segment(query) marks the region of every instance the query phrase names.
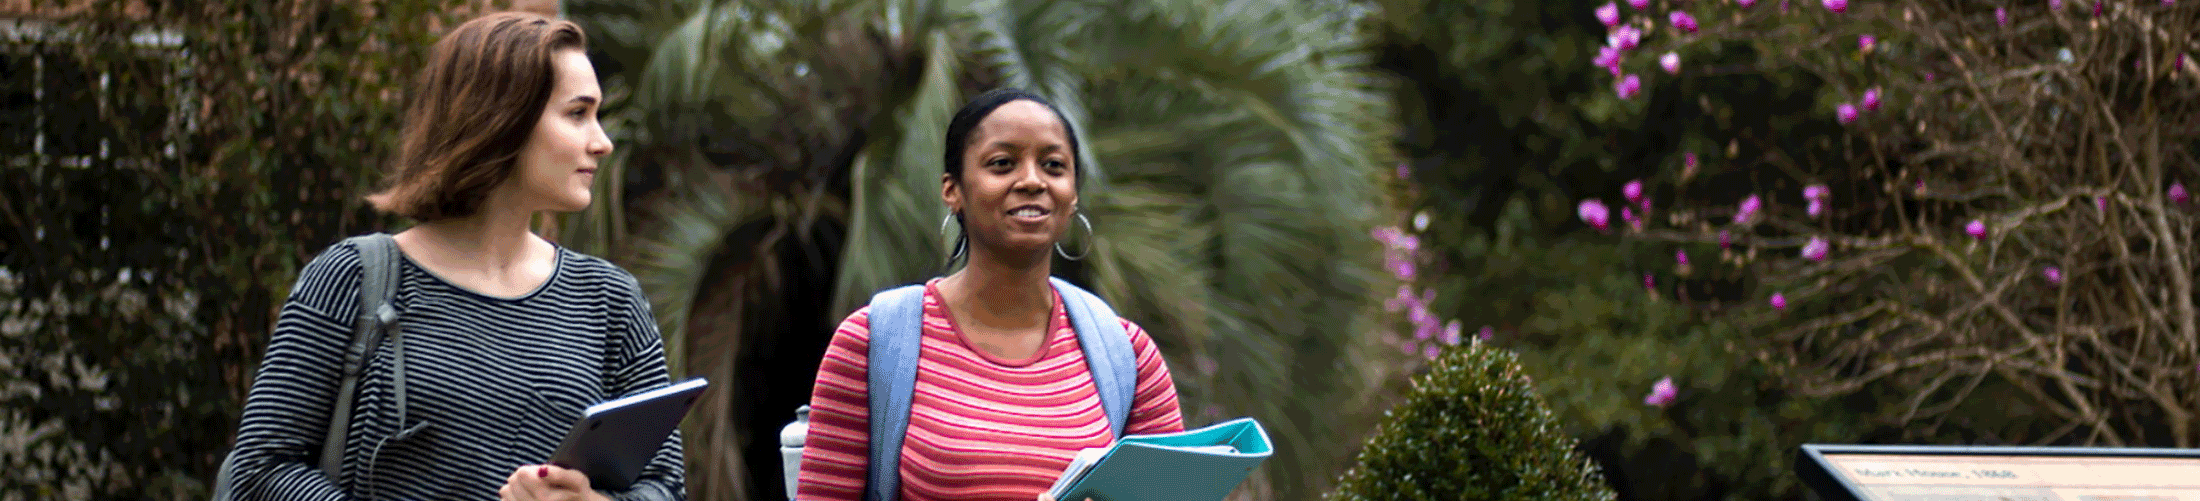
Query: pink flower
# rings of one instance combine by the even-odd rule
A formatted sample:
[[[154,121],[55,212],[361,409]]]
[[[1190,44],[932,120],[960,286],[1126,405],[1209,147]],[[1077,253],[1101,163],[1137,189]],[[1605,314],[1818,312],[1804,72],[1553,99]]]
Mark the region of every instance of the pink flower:
[[[1772,294],[1769,301],[1772,307],[1778,310],[1784,310],[1787,306],[1787,300],[1782,293],[1776,293]]]
[[[1870,52],[1874,47],[1877,39],[1872,35],[1867,34],[1865,35],[1860,35],[1858,38],[1859,49],[1864,52]]]
[[[1811,200],[1807,202],[1806,207],[1807,214],[1812,217],[1816,217],[1821,216],[1824,212],[1827,204],[1821,200]]]
[[[1434,345],[1430,345],[1423,348],[1423,357],[1432,359],[1435,358],[1441,354],[1440,348]]]
[[[1616,76],[1621,74],[1621,64],[1623,59],[1622,52],[1619,48],[1611,46],[1600,47],[1598,55],[1593,59],[1593,63],[1601,67],[1607,68],[1611,74]]]
[[[1643,198],[1643,183],[1638,179],[1628,181],[1623,187],[1623,195],[1631,202],[1639,203]]]
[[[1633,9],[1642,10],[1647,9],[1649,5],[1649,0],[1628,0],[1628,2]]]
[[[1638,75],[1628,74],[1620,79],[1615,85],[1615,91],[1621,99],[1631,99],[1640,93],[1641,87],[1641,81]]]
[[[1754,216],[1762,207],[1761,199],[1756,195],[1751,195],[1739,204],[1737,213],[1734,220],[1735,224],[1746,224],[1750,223]]]
[[[1806,200],[1822,201],[1830,195],[1830,190],[1826,185],[1820,184],[1807,185],[1803,188],[1802,193]]]
[[[1670,74],[1677,74],[1680,64],[1680,59],[1676,52],[1668,52],[1660,57],[1659,62],[1661,67]]]
[[[1997,7],[1995,11],[1995,15],[1998,25],[2001,26],[2006,27],[2008,23],[2008,18],[2006,8],[2002,7]]]
[[[1664,377],[1654,383],[1650,393],[1643,399],[1646,405],[1658,407],[1666,407],[1672,404],[1677,398],[1677,389],[1670,377]]]
[[[1494,338],[1494,327],[1485,324],[1478,332],[1478,339],[1484,341],[1488,341]]]
[[[1621,217],[1623,221],[1632,225],[1637,223],[1638,219],[1635,216],[1631,207],[1622,206]]]
[[[2108,209],[2108,199],[2104,196],[2097,196],[2095,202],[2098,210],[2099,210],[2105,214]]]
[[[2172,67],[2174,71],[2181,71],[2185,60],[2185,56],[2183,53],[2175,54]]]
[[[1980,239],[1984,239],[1986,235],[1987,229],[1986,225],[1980,220],[1971,220],[1966,226],[1966,232],[1975,238]]]
[[[2097,17],[2103,15],[2103,3],[2099,0],[2095,0],[2093,7],[2093,15]]]
[[[1459,320],[1455,319],[1449,322],[1445,325],[1442,340],[1445,344],[1455,345],[1461,343],[1462,325]]]
[[[1718,236],[1720,248],[1725,249],[1729,248],[1731,245],[1731,236],[1728,230],[1720,230]]]
[[[1823,0],[1822,2],[1825,8],[1834,13],[1845,13],[1848,6],[1848,0]]]
[[[1608,38],[1608,45],[1615,46],[1622,50],[1633,50],[1639,46],[1642,33],[1640,29],[1633,26],[1621,26],[1615,30]]]
[[[1405,311],[1413,306],[1417,298],[1412,293],[1409,285],[1401,285],[1395,295],[1391,298],[1387,299],[1384,306],[1386,311],[1395,313]]]
[[[1654,290],[1655,286],[1654,276],[1647,273],[1643,275],[1643,284],[1645,289]]]
[[[1698,157],[1694,152],[1684,153],[1684,166],[1688,168],[1695,168],[1698,164]]]
[[[1669,13],[1669,22],[1675,27],[1686,33],[1692,34],[1697,32],[1699,28],[1697,20],[1684,11],[1675,10]]]
[[[2052,266],[2047,266],[2042,270],[2042,274],[2050,284],[2060,286],[2063,282],[2063,276],[2062,272],[2058,267]]]
[[[1755,0],[1736,0],[1737,4],[1746,9],[1754,5]]]
[[[1582,201],[1577,208],[1579,215],[1583,221],[1600,230],[1608,229],[1610,215],[1608,207],[1599,200],[1591,199]]]
[[[1689,259],[1685,250],[1677,250],[1675,256],[1677,264],[1685,266],[1689,264]]]
[[[1842,124],[1847,124],[1856,121],[1859,117],[1859,111],[1855,105],[1847,103],[1842,103],[1836,109],[1838,122]]]
[[[1863,108],[1868,111],[1877,111],[1882,107],[1881,92],[1880,87],[1874,87],[1867,90],[1862,97]]]
[[[1408,163],[1400,162],[1395,169],[1397,178],[1402,180],[1410,178],[1410,169]]]
[[[2048,0],[2049,10],[2059,10],[2062,4],[2061,0]]]
[[[1620,15],[1616,3],[1608,3],[1595,9],[1595,14],[1599,21],[1609,28],[1616,26],[1620,23]]]
[[[1822,238],[1814,237],[1802,247],[1801,252],[1802,256],[1813,261],[1823,261],[1827,256],[1830,245]]]
[[[1935,81],[1936,77],[1936,73],[1934,72],[1928,71],[1924,73],[1924,78],[1927,83],[1931,83]]]
[[[1416,267],[1409,254],[1397,252],[1386,253],[1386,269],[1392,273],[1394,277],[1404,280],[1412,280],[1416,275]]]
[[[2168,196],[2173,203],[2181,205],[2188,203],[2190,198],[2186,188],[2179,182],[2174,182],[2168,189]]]

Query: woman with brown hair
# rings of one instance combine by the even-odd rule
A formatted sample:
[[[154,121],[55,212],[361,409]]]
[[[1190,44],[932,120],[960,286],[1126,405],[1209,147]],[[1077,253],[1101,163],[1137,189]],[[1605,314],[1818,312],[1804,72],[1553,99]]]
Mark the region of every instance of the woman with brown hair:
[[[685,496],[680,435],[668,437],[634,485],[615,491],[591,485],[587,474],[544,463],[586,406],[664,386],[669,381],[662,340],[647,301],[631,274],[608,262],[563,248],[534,234],[529,223],[538,213],[579,211],[589,205],[596,166],[613,148],[596,116],[603,95],[585,51],[585,36],[575,24],[534,14],[500,12],[460,24],[436,44],[410,95],[400,153],[387,189],[368,198],[377,209],[414,219],[418,224],[392,236],[373,235],[346,240],[323,252],[303,270],[279,315],[265,358],[246,400],[227,486],[238,499],[678,499]],[[356,332],[370,324],[395,326],[361,353],[348,354]],[[361,295],[389,283],[388,307],[363,315],[361,306],[381,303]],[[377,255],[390,255],[387,282],[377,280]],[[358,372],[346,375],[347,356],[358,356]]]

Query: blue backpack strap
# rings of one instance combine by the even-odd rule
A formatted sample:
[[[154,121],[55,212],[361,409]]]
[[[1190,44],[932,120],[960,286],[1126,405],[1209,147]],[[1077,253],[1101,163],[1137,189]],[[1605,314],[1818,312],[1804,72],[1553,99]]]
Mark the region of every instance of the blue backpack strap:
[[[1050,277],[1050,281],[1062,298],[1078,337],[1103,407],[1107,415],[1112,436],[1119,438],[1123,436],[1134,398],[1137,382],[1136,356],[1127,334],[1110,306],[1097,296],[1059,278]]]
[[[908,425],[922,339],[924,285],[911,285],[879,292],[871,300],[869,314],[868,382],[869,418],[869,455],[865,501],[892,501],[898,498],[900,453]]]

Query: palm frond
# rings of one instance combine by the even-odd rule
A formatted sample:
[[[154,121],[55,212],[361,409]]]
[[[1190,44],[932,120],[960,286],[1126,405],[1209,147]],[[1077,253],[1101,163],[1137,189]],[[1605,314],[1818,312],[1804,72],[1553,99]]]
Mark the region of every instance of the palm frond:
[[[937,196],[940,176],[937,161],[941,157],[946,125],[963,100],[955,80],[960,71],[952,50],[952,42],[945,33],[933,33],[926,42],[927,63],[919,90],[898,110],[898,133],[878,139],[855,166],[853,214],[831,311],[848,312],[867,302],[872,292],[889,285],[921,279],[939,269],[945,257],[945,244],[937,230],[946,210]]]

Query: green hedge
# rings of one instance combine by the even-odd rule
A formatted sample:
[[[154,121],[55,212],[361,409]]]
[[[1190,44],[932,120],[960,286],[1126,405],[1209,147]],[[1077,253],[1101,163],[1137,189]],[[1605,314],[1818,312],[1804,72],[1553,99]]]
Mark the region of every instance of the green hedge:
[[[1531,380],[1511,352],[1474,342],[1454,347],[1430,362],[1401,403],[1388,412],[1357,458],[1358,464],[1348,471],[1328,499],[1341,501],[1411,499],[1469,500],[1486,499],[1521,500],[1572,500],[1611,499],[1615,497],[1595,465],[1575,450],[1575,444],[1534,389]]]

